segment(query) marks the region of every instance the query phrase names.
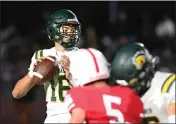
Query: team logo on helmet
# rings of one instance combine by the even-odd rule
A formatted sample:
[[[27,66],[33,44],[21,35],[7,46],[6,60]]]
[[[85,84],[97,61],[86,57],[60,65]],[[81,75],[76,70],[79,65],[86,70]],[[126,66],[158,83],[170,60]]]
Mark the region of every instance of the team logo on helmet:
[[[136,52],[132,59],[132,61],[135,66],[138,70],[141,70],[144,65],[146,61],[146,57],[144,51],[139,51],[137,52]]]

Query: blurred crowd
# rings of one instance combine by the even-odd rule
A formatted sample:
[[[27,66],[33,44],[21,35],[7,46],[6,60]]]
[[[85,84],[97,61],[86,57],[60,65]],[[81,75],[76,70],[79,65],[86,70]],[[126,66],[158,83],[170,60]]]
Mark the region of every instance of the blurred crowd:
[[[87,6],[93,6],[91,11],[89,7],[84,7],[89,9],[85,11],[82,6],[76,9],[73,9],[80,19],[83,28],[82,31],[82,35],[80,41],[77,45],[77,47],[82,48],[92,47],[100,50],[104,53],[110,63],[115,52],[124,44],[131,42],[140,42],[144,43],[149,50],[156,56],[157,56],[160,61],[159,69],[163,71],[170,72],[176,72],[176,45],[175,26],[176,24],[175,19],[173,14],[172,16],[172,10],[161,12],[159,17],[156,15],[159,13],[153,13],[153,11],[149,11],[150,8],[139,13],[135,12],[140,9],[130,9],[130,11],[124,7],[116,8],[122,4],[116,2],[116,6],[117,7],[110,6],[106,7],[103,3],[101,9],[93,14],[93,12],[97,6],[92,4]],[[36,50],[45,48],[49,48],[53,46],[53,42],[48,39],[43,27],[40,31],[40,26],[36,25],[41,25],[49,13],[49,10],[41,10],[41,12],[35,12],[39,17],[39,13],[42,19],[38,19],[33,16],[29,17],[29,13],[23,14],[17,14],[11,17],[16,18],[16,21],[7,23],[4,16],[4,22],[1,24],[7,24],[0,30],[1,56],[0,55],[1,63],[1,81],[3,84],[12,84],[12,86],[7,88],[6,85],[2,85],[3,89],[10,92],[4,93],[2,90],[4,97],[11,96],[11,91],[13,86],[16,82],[19,79],[25,74],[27,73],[27,69],[30,63],[30,60],[33,54]],[[109,20],[111,16],[115,16],[114,21]],[[15,8],[13,4],[9,4],[6,8],[13,6]],[[24,11],[20,7],[19,12]],[[117,11],[109,11],[114,8]],[[8,11],[6,14],[4,9],[4,14],[8,15]],[[35,6],[33,9],[36,11]],[[57,8],[56,4],[54,8]],[[28,4],[28,9],[30,8]],[[27,5],[24,7],[25,9]],[[28,25],[25,23],[29,23]]]

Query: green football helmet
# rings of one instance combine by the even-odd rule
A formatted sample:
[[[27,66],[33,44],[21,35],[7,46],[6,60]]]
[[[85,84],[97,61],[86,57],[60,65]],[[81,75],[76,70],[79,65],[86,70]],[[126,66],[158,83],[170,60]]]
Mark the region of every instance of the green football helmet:
[[[150,87],[150,83],[155,71],[155,63],[156,65],[155,59],[148,51],[142,43],[131,43],[124,46],[118,50],[113,60],[112,65],[112,71],[111,69],[112,76],[117,82],[118,84],[118,80],[124,80],[127,82],[129,86],[136,90],[136,92],[140,95],[141,95]]]
[[[81,25],[76,16],[72,11],[66,9],[63,9],[59,10],[50,15],[48,20],[47,23],[47,32],[49,39],[53,40],[55,42],[59,42],[62,46],[66,48],[70,48],[72,47],[79,42],[81,31]]]

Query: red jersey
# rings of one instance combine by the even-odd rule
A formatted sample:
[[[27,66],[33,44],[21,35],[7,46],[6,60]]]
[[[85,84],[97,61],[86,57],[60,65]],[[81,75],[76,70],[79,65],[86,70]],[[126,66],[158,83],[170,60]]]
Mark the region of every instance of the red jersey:
[[[118,122],[122,123],[127,122],[132,122],[137,123],[142,121],[142,118],[139,116],[144,112],[143,107],[143,105],[140,99],[135,92],[131,89],[127,87],[122,86],[118,86],[108,87],[110,86],[105,87],[97,88],[90,86],[87,86],[83,87],[75,87],[68,91],[68,93],[65,98],[65,101],[67,105],[70,112],[75,108],[81,108],[85,111],[86,115],[86,120],[84,120],[88,123],[103,123]]]

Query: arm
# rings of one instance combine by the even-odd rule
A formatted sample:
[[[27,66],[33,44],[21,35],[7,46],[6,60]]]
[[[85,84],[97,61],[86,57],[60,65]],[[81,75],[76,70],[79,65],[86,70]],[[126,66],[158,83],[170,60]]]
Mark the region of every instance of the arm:
[[[168,92],[164,93],[165,98],[167,102],[167,111],[168,119],[168,123],[175,123],[176,117],[176,110],[175,112],[176,107],[175,94],[176,90],[175,92],[176,82],[176,76],[174,73],[173,78],[173,80],[171,84],[170,85],[170,86],[167,91]]]
[[[176,117],[176,111],[175,113],[176,106],[175,108],[176,104],[176,103],[170,103],[167,107],[168,121],[168,123],[175,123]]]
[[[32,77],[28,76],[30,75],[28,74],[26,75],[21,79],[17,82],[12,92],[12,96],[16,99],[20,99],[20,98],[25,96],[31,88],[35,85],[32,80]]]
[[[40,56],[41,54],[41,50],[40,50],[36,52],[35,52],[31,60],[31,63],[29,69],[29,73],[27,74],[21,79],[17,82],[12,92],[12,96],[16,99],[21,99],[19,98],[24,97],[35,84],[33,81],[32,74],[34,66],[34,65],[39,57],[42,57]]]
[[[176,111],[175,113],[176,106],[175,108],[176,104],[175,99],[175,94],[167,93],[165,94],[164,95],[166,101],[166,105],[168,118],[168,123],[175,123],[176,115]]]
[[[73,109],[72,110],[71,114],[71,118],[69,122],[70,123],[83,123],[85,119],[85,111],[83,109],[79,108],[75,108]]]
[[[71,116],[71,118],[69,122],[70,123],[82,123],[84,122],[86,117],[86,113],[84,109],[83,108],[84,101],[82,101],[82,97],[79,92],[76,92],[79,90],[75,90],[74,88],[70,90],[69,89],[68,93],[65,97],[65,103],[67,107],[70,112]]]
[[[167,105],[167,109],[168,119],[168,123],[175,123],[176,117],[176,110],[175,112],[176,107],[175,94],[175,81],[174,84],[172,84],[170,91],[168,93],[168,97],[169,101]]]

